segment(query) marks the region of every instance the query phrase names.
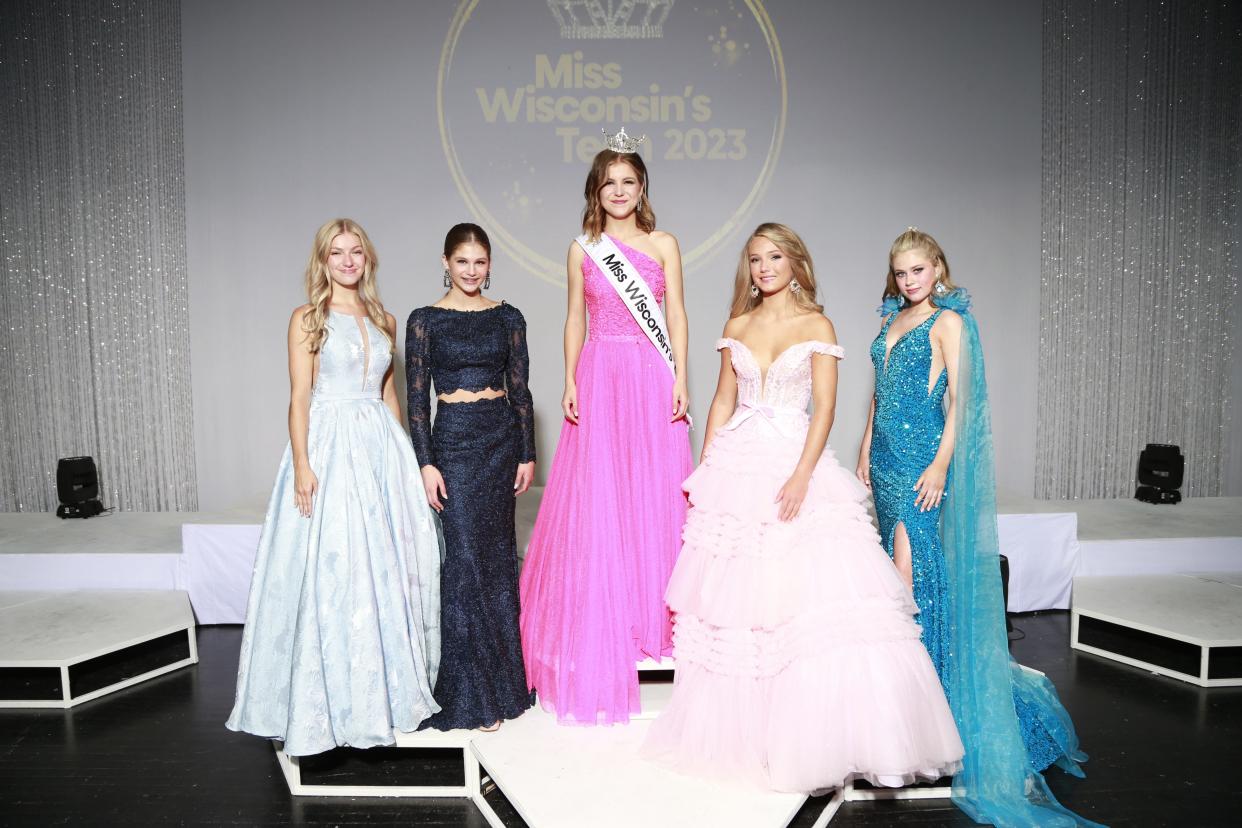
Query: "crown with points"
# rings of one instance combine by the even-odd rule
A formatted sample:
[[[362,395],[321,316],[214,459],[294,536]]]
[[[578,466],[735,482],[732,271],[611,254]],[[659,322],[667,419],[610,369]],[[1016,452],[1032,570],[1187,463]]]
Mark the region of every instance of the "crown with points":
[[[605,144],[608,149],[618,153],[636,153],[640,144],[646,140],[646,136],[644,135],[636,139],[628,136],[623,126],[620,131],[614,135],[609,135],[606,130],[600,129],[605,138]]]
[[[547,0],[547,4],[559,27],[563,38],[578,39],[645,39],[662,38],[663,26],[676,0],[624,0],[620,2],[596,0]]]

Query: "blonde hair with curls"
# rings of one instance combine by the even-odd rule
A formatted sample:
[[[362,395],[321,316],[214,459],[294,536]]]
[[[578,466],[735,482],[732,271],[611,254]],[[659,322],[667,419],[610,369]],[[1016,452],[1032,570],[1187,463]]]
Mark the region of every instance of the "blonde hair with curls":
[[[376,283],[376,274],[379,264],[375,249],[369,237],[359,224],[349,218],[337,218],[322,225],[316,233],[305,273],[305,282],[310,306],[303,316],[301,326],[307,337],[307,345],[311,353],[318,353],[328,335],[327,324],[333,285],[327,262],[334,238],[343,234],[352,234],[357,237],[365,255],[363,272],[358,284],[358,295],[371,321],[384,337],[390,354],[396,346],[388,332],[386,313],[378,294]]]
[[[761,296],[752,296],[750,290],[752,284],[749,257],[749,245],[756,238],[765,238],[777,246],[789,261],[794,279],[801,289],[793,294],[795,303],[803,309],[820,313],[823,307],[816,300],[817,288],[812,259],[802,239],[790,228],[780,223],[763,223],[758,226],[748,238],[742,250],[736,274],[734,291],[730,313],[730,318],[741,316],[758,306],[762,300]]]
[[[636,153],[621,153],[605,148],[595,156],[584,187],[585,204],[582,222],[582,230],[592,240],[598,240],[603,231],[607,217],[599,196],[608,175],[608,169],[612,164],[620,162],[626,163],[634,169],[642,189],[635,216],[637,225],[643,232],[650,233],[656,228],[656,218],[648,197],[648,172],[641,156]]]
[[[892,263],[897,255],[914,250],[922,250],[934,264],[941,264],[942,274],[938,281],[949,291],[957,290],[957,286],[952,282],[947,258],[937,241],[929,234],[914,227],[910,227],[894,240],[890,250],[885,290],[881,299],[901,297]],[[935,304],[935,294],[934,289],[930,300]]]

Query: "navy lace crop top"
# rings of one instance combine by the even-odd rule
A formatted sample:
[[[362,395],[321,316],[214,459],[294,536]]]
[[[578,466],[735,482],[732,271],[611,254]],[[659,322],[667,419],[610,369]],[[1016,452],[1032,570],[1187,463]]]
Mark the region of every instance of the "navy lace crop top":
[[[528,386],[529,364],[524,317],[516,307],[503,303],[487,310],[470,312],[427,306],[413,310],[408,319],[405,339],[409,429],[419,466],[436,465],[431,439],[430,399],[433,382],[437,393],[447,394],[457,390],[480,391],[488,388],[505,390],[509,405],[517,416],[520,436],[519,463],[535,461],[533,402]]]

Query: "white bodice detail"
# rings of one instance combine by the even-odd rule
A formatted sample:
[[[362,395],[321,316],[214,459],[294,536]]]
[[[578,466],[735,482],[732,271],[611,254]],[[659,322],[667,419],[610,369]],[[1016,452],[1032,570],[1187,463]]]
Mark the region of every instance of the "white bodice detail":
[[[767,406],[805,412],[811,397],[811,356],[818,353],[844,359],[844,350],[839,345],[813,340],[804,341],[791,346],[776,357],[764,374],[753,354],[745,344],[733,338],[722,338],[716,342],[716,350],[729,349],[731,362],[738,384],[738,406],[755,408]]]
[[[328,334],[320,350],[318,372],[313,391],[313,400],[380,398],[383,380],[392,360],[385,337],[367,317],[356,317],[331,310],[327,322]]]

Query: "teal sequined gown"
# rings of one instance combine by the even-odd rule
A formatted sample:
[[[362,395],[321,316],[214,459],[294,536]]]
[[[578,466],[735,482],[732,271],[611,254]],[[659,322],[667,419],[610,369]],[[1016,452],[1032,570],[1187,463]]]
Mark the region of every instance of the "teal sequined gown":
[[[940,506],[922,512],[915,504],[914,484],[938,452],[945,425],[944,398],[947,388],[947,371],[943,371],[930,383],[932,360],[930,330],[943,311],[939,310],[898,339],[886,356],[886,336],[896,314],[890,314],[870,349],[876,375],[876,388],[870,470],[877,515],[885,549],[891,558],[894,553],[894,539],[897,525],[904,525],[911,544],[913,591],[925,645],[943,684],[949,655],[948,612],[940,609],[948,588],[943,547],[939,536]]]
[[[962,771],[954,778],[953,799],[974,820],[1001,826],[1067,826],[1095,825],[1057,804],[1040,772],[1054,763],[1078,777],[1083,775],[1078,763],[1085,760],[1071,720],[1047,677],[1018,665],[1008,654],[999,571],[999,546],[996,528],[994,465],[985,372],[976,323],[965,291],[957,290],[936,299],[937,310],[887,348],[886,338],[898,310],[895,300],[887,300],[881,311],[887,317],[870,350],[876,377],[870,460],[871,482],[883,544],[891,557],[897,525],[903,525],[910,540],[914,596],[925,645],[940,678],[966,748]],[[946,308],[960,314],[962,325],[957,375],[956,438],[944,498],[938,507],[921,512],[915,504],[914,484],[938,452],[946,424],[945,399],[949,379],[947,369],[932,375],[931,330]]]

